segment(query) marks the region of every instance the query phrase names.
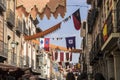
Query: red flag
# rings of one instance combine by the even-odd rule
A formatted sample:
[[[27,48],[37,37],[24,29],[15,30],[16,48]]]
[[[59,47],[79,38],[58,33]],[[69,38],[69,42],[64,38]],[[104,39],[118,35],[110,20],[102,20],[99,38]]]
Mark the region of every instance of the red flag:
[[[64,53],[62,52],[60,52],[60,62],[64,61]]]
[[[75,29],[78,30],[81,28],[81,19],[79,9],[72,14],[74,25]]]
[[[49,51],[49,45],[50,39],[49,38],[45,38],[44,50],[45,49],[47,51]]]
[[[58,52],[56,50],[55,55],[55,60],[59,59],[58,58]]]
[[[72,53],[70,53],[70,61],[72,61]]]
[[[72,61],[72,52],[70,55],[70,61]]]
[[[66,59],[68,62],[69,58],[69,53],[66,53]]]

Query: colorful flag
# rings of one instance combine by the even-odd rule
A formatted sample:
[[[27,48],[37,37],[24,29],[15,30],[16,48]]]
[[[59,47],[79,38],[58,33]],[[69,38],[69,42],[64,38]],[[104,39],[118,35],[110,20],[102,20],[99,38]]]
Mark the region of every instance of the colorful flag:
[[[70,61],[72,61],[72,52],[70,55]]]
[[[60,62],[64,61],[64,53],[62,52],[60,52]]]
[[[43,50],[49,51],[49,45],[50,39],[48,38],[40,38],[40,49],[45,49]]]
[[[56,50],[55,55],[55,59],[57,62],[58,56],[58,52]]]
[[[70,49],[74,48],[75,50],[76,46],[75,43],[76,45],[75,38],[76,37],[66,37],[66,43],[67,49],[71,48]]]
[[[67,51],[66,56],[66,60],[69,61],[69,53]]]
[[[74,25],[75,29],[78,30],[81,28],[81,20],[80,13],[79,9],[72,14]]]
[[[107,24],[105,24],[103,28],[103,37],[104,41],[106,41],[108,37],[107,34]]]

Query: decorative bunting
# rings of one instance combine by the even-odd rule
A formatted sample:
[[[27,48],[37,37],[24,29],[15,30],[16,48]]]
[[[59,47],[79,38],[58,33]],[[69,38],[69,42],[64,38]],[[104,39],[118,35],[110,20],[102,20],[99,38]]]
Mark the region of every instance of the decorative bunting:
[[[67,18],[63,20],[63,22],[67,22],[70,18],[71,20],[71,16],[67,17]]]
[[[62,22],[59,23],[52,27],[42,32],[37,33],[33,35],[28,36],[24,36],[25,40],[29,40],[37,38],[39,38],[48,34],[53,33],[51,32],[55,31],[60,28]],[[76,30],[79,30],[81,26],[81,20],[80,16],[79,9],[77,11],[72,14],[73,20]],[[66,18],[62,21],[64,22],[69,21],[67,20],[71,19],[71,16],[70,16]],[[34,20],[31,18],[35,25],[38,24],[38,20],[36,20],[38,19]],[[57,38],[57,40],[62,40],[62,38]],[[53,39],[54,39],[54,38],[53,37]]]
[[[59,23],[54,26],[42,32],[37,33],[33,35],[28,36],[24,36],[25,40],[32,40],[33,39],[42,37],[54,31],[55,31],[60,28],[61,24],[62,23]]]
[[[57,51],[53,51],[52,54],[52,60],[56,62],[68,62],[72,61],[72,53],[70,52]]]

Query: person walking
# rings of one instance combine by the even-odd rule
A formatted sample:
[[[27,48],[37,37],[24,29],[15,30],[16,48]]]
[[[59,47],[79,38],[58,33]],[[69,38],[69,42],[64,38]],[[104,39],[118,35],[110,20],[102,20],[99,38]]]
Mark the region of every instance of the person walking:
[[[78,75],[78,76],[77,80],[87,80],[87,73],[81,73],[81,75]]]
[[[96,73],[94,77],[95,80],[105,80],[104,75],[103,77],[102,73]]]
[[[75,76],[74,76],[73,72],[68,72],[67,77],[66,75],[66,80],[75,80]]]

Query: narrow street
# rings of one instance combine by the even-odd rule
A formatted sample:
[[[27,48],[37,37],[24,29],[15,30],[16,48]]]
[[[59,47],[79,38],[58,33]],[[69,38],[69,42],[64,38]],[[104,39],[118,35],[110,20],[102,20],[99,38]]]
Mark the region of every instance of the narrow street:
[[[0,80],[120,80],[120,40],[120,0],[0,0]]]

